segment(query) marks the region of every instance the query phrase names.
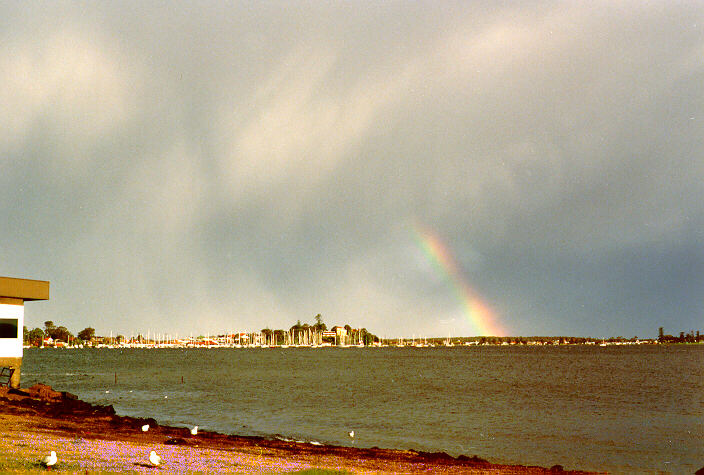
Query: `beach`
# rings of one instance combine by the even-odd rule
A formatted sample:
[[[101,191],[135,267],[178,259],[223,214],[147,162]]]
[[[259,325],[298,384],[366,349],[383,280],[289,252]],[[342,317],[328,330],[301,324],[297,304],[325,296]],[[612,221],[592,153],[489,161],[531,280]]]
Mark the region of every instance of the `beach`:
[[[189,428],[161,426],[155,420],[119,416],[111,406],[95,406],[82,401],[73,395],[56,391],[44,385],[36,385],[26,390],[10,390],[0,387],[0,426],[4,435],[0,447],[0,471],[21,473],[46,470],[38,461],[52,450],[57,452],[58,462],[51,470],[72,473],[151,473],[156,470],[168,473],[292,473],[304,471],[359,473],[516,473],[527,474],[550,473],[588,473],[562,470],[558,465],[550,468],[494,464],[475,456],[452,457],[446,454],[375,448],[368,449],[323,445],[257,437],[245,437],[202,431],[193,436]],[[149,463],[150,450],[156,451],[163,460],[158,468]],[[142,430],[143,425],[150,425],[147,431]]]

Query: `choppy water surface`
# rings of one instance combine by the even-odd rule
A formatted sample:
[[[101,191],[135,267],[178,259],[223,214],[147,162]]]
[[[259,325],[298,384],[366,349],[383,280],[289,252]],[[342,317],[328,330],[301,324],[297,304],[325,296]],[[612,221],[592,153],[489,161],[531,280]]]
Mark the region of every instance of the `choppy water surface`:
[[[151,417],[166,425],[198,425],[203,429],[242,435],[273,435],[345,445],[423,450],[480,456],[490,461],[622,472],[667,471],[675,473],[692,473],[704,465],[704,346],[575,347],[345,348],[303,349],[142,349],[24,350],[22,385],[26,387],[39,381],[72,393],[91,403],[112,404],[120,415]],[[354,442],[346,433],[355,430]]]

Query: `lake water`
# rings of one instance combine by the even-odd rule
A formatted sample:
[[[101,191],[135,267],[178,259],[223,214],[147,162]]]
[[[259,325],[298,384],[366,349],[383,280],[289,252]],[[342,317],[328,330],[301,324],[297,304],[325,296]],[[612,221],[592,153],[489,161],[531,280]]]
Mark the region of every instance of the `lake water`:
[[[237,435],[277,435],[288,438],[344,445],[437,451],[479,456],[489,461],[619,472],[654,472],[691,473],[704,466],[704,345],[593,347],[585,346],[527,347],[210,349],[87,349],[77,350],[29,349],[24,351],[22,387],[41,382],[95,404],[112,404],[120,416],[153,417],[162,424],[192,426]],[[354,441],[346,434],[354,429]]]

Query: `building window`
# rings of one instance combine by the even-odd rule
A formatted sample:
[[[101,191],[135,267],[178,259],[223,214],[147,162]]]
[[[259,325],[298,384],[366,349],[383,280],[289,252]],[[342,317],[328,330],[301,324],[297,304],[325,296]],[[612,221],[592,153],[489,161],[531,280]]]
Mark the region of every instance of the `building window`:
[[[18,319],[0,319],[0,338],[10,338],[15,339],[19,338],[18,329]]]

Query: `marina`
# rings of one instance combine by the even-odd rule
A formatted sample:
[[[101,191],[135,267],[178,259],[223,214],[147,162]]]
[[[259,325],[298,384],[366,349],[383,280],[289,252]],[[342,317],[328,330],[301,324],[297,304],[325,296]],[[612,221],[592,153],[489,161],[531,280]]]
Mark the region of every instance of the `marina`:
[[[220,348],[253,349],[278,348],[346,348],[350,347],[371,348],[389,347],[436,348],[487,346],[563,346],[567,345],[608,346],[655,345],[663,343],[657,339],[639,338],[628,339],[618,338],[605,339],[558,337],[496,337],[492,338],[478,337],[442,338],[412,338],[374,339],[370,341],[348,339],[343,337],[336,337],[335,332],[310,333],[305,336],[296,337],[293,333],[281,331],[277,334],[263,332],[222,334],[213,336],[185,337],[158,334],[153,337],[148,332],[146,337],[98,337],[87,343],[74,338],[67,341],[44,338],[40,345],[24,345],[25,350],[32,347],[73,349],[90,348],[114,348],[118,349],[135,348],[148,349],[201,348],[215,349]],[[690,343],[701,343],[697,340]]]

